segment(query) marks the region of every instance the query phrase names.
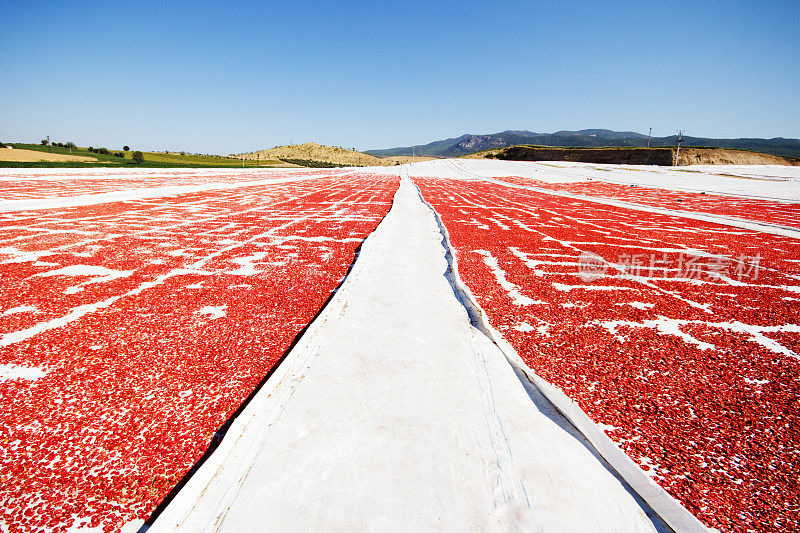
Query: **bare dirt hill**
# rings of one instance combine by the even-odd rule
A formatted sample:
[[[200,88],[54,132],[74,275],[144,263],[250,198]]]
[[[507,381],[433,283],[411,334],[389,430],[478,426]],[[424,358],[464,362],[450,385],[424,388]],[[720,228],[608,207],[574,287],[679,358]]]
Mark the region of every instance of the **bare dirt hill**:
[[[379,158],[355,151],[336,147],[320,145],[314,142],[297,145],[282,146],[243,155],[247,159],[256,159],[267,160],[284,159],[322,162],[350,166],[369,166],[394,165],[394,161]]]
[[[311,142],[306,144],[282,146],[250,153],[244,155],[245,159],[268,160],[285,160],[318,162],[349,166],[387,166],[436,159],[432,157],[393,156],[387,157],[377,157],[357,151],[322,145]]]
[[[526,146],[513,146],[474,153],[464,157],[479,159],[490,158],[525,161],[565,161],[595,163],[657,165],[669,166],[675,163],[676,149],[672,147],[636,148],[561,148]],[[721,164],[798,165],[800,162],[773,155],[734,149],[710,148],[681,148],[678,165],[707,164]]]

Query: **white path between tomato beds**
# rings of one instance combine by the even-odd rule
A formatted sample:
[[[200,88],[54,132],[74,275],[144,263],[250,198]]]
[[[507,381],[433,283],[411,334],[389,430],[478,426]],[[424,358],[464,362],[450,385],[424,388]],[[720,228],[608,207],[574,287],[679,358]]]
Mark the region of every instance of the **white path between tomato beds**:
[[[530,395],[499,348],[473,326],[444,274],[448,268],[440,231],[433,214],[409,179],[403,179],[389,214],[364,244],[359,258],[341,289],[231,427],[223,441],[156,520],[150,531],[341,531],[500,530],[581,531],[664,531],[664,524],[620,480],[561,416],[543,398]]]

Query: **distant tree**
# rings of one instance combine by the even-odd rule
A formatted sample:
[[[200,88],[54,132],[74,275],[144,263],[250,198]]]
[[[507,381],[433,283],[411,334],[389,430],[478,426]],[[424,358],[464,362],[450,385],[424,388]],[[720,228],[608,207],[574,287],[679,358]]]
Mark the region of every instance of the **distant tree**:
[[[68,148],[76,148],[76,146],[74,142],[70,141],[65,144],[65,146]]]
[[[44,146],[47,145],[48,145],[49,141],[46,139],[42,139],[40,142],[40,144]]]
[[[106,148],[102,147],[97,149],[97,153],[105,155],[107,155],[109,154],[109,150]]]
[[[0,142],[0,148],[6,148],[6,145],[4,143]]]
[[[125,151],[126,152],[130,150],[130,147],[126,145],[124,146],[123,147],[123,151]]]
[[[86,149],[90,152],[94,152],[96,150],[91,146],[90,146]]]
[[[141,151],[134,151],[132,155],[133,162],[140,163],[144,161],[144,157]]]

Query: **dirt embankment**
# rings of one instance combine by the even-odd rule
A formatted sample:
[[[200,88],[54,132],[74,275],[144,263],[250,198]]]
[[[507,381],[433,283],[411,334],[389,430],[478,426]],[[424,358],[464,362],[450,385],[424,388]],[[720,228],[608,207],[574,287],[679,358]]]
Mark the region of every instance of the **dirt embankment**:
[[[732,149],[700,148],[689,148],[681,148],[680,155],[679,165],[704,164],[727,164],[746,165],[750,164],[767,165],[800,165],[800,162],[773,155]]]
[[[393,165],[398,164],[404,164],[417,162],[428,161],[438,159],[437,157],[425,156],[388,156],[388,157],[379,158],[387,162],[383,164],[389,164]]]
[[[491,150],[465,156],[471,158],[493,158],[505,160],[532,161],[564,161],[609,164],[625,164],[670,166],[675,164],[676,149],[669,147],[641,148],[562,148],[518,146]],[[680,149],[679,165],[706,164],[751,164],[796,165],[800,163],[777,156],[734,149],[702,148],[693,148],[689,147]]]
[[[39,151],[22,149],[15,148],[15,149],[0,148],[0,161],[21,162],[38,162],[42,161],[47,162],[99,162],[96,158],[85,156],[79,156],[51,153]]]

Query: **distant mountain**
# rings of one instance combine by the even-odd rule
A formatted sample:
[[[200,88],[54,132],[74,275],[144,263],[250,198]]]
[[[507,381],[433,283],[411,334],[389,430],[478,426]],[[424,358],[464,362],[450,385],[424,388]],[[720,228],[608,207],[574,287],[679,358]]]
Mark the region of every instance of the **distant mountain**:
[[[477,135],[467,134],[458,137],[436,141],[422,145],[367,151],[366,153],[380,157],[389,156],[411,155],[413,150],[415,154],[443,157],[458,157],[479,151],[523,144],[558,147],[600,147],[604,146],[625,147],[647,146],[647,135],[630,131],[620,132],[604,129],[585,129],[574,131],[560,131],[548,134],[522,130],[509,130],[492,134]],[[683,136],[684,146],[707,146],[744,149],[787,157],[800,157],[800,140],[780,138],[764,139],[758,138],[718,139]],[[651,146],[674,146],[677,142],[677,136],[651,137]]]
[[[459,137],[446,139],[432,142],[424,145],[401,147],[387,149],[364,151],[368,154],[380,157],[398,155],[412,155],[412,148],[416,155],[438,155],[443,151],[471,136],[467,134]]]
[[[629,131],[620,132],[604,129],[586,129],[574,131],[564,130],[553,133],[552,135],[561,136],[585,136],[606,139],[641,138],[647,138],[647,135]]]
[[[539,137],[535,135],[527,135],[520,133],[504,133],[485,135],[468,135],[463,137],[461,141],[446,148],[436,155],[451,157],[457,157],[478,151],[509,146],[517,144],[523,144],[532,142],[531,139],[538,139]]]

